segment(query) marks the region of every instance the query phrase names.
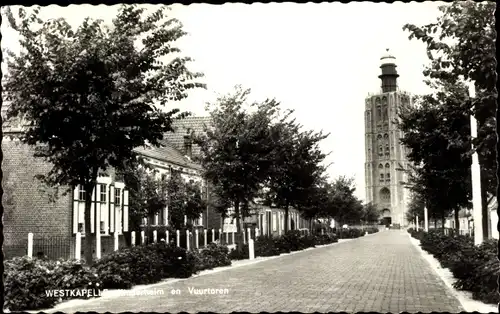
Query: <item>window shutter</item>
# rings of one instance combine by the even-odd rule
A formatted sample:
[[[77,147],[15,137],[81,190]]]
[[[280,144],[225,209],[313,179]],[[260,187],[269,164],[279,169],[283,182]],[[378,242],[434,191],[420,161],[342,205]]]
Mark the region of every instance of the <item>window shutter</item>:
[[[129,192],[128,190],[123,189],[123,202],[122,200],[123,205],[123,209],[122,213],[123,219],[123,230],[124,232],[128,232],[128,220],[129,222],[128,215],[128,208],[129,204],[128,200]]]
[[[78,185],[74,188],[73,199],[73,203],[72,201],[73,207],[73,234],[75,234],[78,232],[78,228],[79,212],[78,213],[79,208],[79,204],[78,200],[79,196],[79,187]]]
[[[109,188],[109,220],[110,232],[114,232],[115,230],[115,204],[114,206],[115,198],[115,190],[113,185],[110,185]]]

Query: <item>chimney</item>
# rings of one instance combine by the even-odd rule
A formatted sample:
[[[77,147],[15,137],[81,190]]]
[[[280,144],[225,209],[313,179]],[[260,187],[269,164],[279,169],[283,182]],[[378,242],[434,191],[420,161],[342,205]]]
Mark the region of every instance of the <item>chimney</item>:
[[[185,135],[184,138],[184,154],[190,158],[191,160],[192,156],[192,141],[191,136],[187,135]]]

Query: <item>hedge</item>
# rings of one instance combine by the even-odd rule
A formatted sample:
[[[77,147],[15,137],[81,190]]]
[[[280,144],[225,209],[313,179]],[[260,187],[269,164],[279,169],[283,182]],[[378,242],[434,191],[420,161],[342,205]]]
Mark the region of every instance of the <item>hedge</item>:
[[[453,286],[457,289],[471,292],[474,299],[487,303],[496,304],[500,301],[500,297],[498,293],[498,288],[497,279],[500,274],[500,266],[497,259],[498,245],[498,240],[494,239],[487,240],[479,246],[475,246],[473,242],[473,238],[460,235],[446,235],[440,230],[430,230],[429,232],[417,231],[413,229],[408,229],[410,234],[421,241],[421,247],[435,257],[443,267],[449,268],[456,280]]]

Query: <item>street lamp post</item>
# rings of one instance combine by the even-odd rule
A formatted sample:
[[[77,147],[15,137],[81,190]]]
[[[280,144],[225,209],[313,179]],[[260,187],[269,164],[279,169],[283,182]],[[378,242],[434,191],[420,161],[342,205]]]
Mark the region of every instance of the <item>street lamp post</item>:
[[[475,145],[471,144],[473,150],[472,159],[471,171],[472,177],[472,199],[473,207],[474,245],[480,245],[483,241],[482,218],[481,182],[480,181],[480,167],[478,159],[478,153],[474,150],[474,146]],[[470,115],[471,137],[473,139],[477,137],[477,122],[472,112]],[[473,82],[468,82],[469,92],[469,96],[471,100],[475,98],[475,87]]]

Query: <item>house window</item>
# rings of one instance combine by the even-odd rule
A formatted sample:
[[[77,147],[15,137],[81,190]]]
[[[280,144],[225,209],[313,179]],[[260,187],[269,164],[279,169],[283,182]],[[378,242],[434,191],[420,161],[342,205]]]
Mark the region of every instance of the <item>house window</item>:
[[[84,223],[78,223],[78,232],[83,233],[84,233]]]
[[[107,193],[106,188],[106,184],[101,184],[100,187],[100,201],[102,202],[106,202],[106,195]]]
[[[120,206],[121,204],[121,190],[120,188],[116,188],[115,191],[115,206]]]
[[[86,195],[86,193],[83,186],[81,185],[79,185],[79,196],[78,200],[83,201],[85,201]]]

